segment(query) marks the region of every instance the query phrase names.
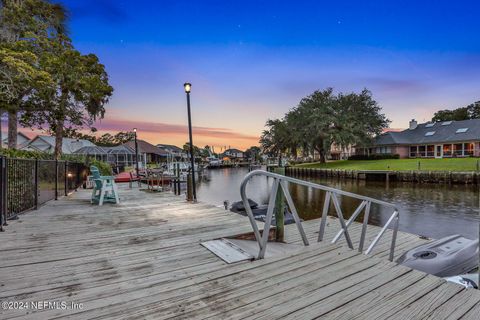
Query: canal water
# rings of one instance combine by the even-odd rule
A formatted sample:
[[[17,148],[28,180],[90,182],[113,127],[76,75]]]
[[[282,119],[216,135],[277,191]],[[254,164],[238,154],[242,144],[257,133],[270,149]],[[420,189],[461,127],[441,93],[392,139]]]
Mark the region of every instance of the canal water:
[[[469,238],[478,238],[479,218],[479,191],[477,187],[461,185],[418,184],[395,182],[386,183],[379,181],[370,181],[330,178],[311,178],[310,181],[351,192],[371,197],[396,204],[400,211],[400,230],[433,238],[439,238],[454,234],[460,234]],[[204,177],[197,186],[197,195],[199,200],[219,206],[226,200],[230,203],[240,200],[240,183],[248,172],[248,168],[226,168],[222,169],[207,170]],[[305,220],[319,218],[321,214],[325,195],[323,191],[296,185],[290,185],[291,194],[300,216]],[[247,189],[247,196],[260,204],[267,203],[272,180],[265,177],[255,176],[249,183]],[[376,225],[383,225],[391,214],[392,210],[372,204],[369,223]],[[340,197],[342,210],[347,219],[360,202],[354,199]]]

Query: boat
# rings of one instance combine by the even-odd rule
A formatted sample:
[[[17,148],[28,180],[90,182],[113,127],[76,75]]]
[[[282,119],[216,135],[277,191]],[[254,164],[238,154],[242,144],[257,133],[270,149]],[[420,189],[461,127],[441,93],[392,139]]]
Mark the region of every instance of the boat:
[[[248,199],[249,204],[253,214],[256,220],[260,221],[265,222],[268,205],[260,205],[251,199]],[[233,203],[230,209],[230,211],[246,216],[247,214],[244,206],[243,201],[238,201]],[[295,223],[293,216],[289,210],[285,207],[284,220],[284,225]],[[275,215],[272,219],[271,225],[275,226],[276,224]]]
[[[468,273],[478,266],[479,248],[479,241],[468,239],[460,235],[452,235],[417,247],[406,252],[397,261],[399,264],[440,277],[448,277],[460,275]]]
[[[213,168],[220,167],[222,163],[223,162],[219,159],[213,156],[209,156],[211,157],[207,157],[206,159],[208,163],[207,166],[207,168]]]

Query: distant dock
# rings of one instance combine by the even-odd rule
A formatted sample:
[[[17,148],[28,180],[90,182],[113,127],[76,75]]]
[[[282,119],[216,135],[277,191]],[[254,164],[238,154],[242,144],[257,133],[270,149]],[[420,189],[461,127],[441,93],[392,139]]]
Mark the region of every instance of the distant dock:
[[[387,170],[359,170],[337,169],[310,168],[296,167],[285,167],[285,174],[295,177],[304,178],[327,177],[351,179],[362,180],[368,180],[383,181],[387,182],[394,181],[418,183],[456,184],[472,184],[476,185],[480,184],[480,172],[474,171],[465,172],[447,171],[432,171],[410,170],[403,171]],[[275,167],[269,167],[271,172]]]
[[[65,301],[83,307],[67,310],[48,308],[40,310],[0,309],[0,319],[45,319],[60,318],[79,319],[97,318],[108,319],[130,318],[175,319],[204,319],[209,317],[224,319],[311,319],[315,318],[338,319],[480,319],[480,292],[450,283],[438,278],[387,261],[390,245],[388,232],[370,256],[346,248],[343,238],[335,246],[329,243],[339,228],[338,220],[329,217],[324,241],[317,244],[319,220],[311,220],[303,223],[311,245],[263,259],[227,264],[199,244],[203,241],[252,232],[247,218],[205,203],[188,204],[182,197],[167,193],[149,193],[120,186],[120,205],[92,206],[89,202],[90,191],[83,190],[49,203],[38,210],[20,216],[19,220],[11,221],[5,232],[0,234],[0,301]],[[396,257],[406,250],[426,241],[412,234],[398,232]],[[302,241],[293,224],[285,227],[285,242],[295,245]],[[349,229],[352,240],[357,242],[362,226],[354,222]],[[369,226],[368,240],[377,234],[380,228]]]

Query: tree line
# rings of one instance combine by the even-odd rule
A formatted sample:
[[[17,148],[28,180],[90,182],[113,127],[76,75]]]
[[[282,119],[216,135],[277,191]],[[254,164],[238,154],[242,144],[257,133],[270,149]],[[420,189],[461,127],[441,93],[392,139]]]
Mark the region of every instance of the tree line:
[[[451,110],[446,109],[437,111],[432,118],[432,122],[441,121],[457,121],[473,119],[480,119],[480,100],[465,107],[462,107]]]
[[[96,55],[92,54],[83,54],[76,50],[69,35],[67,26],[68,16],[67,10],[60,4],[56,4],[43,0],[0,0],[0,116],[7,112],[8,118],[8,148],[16,148],[17,127],[18,123],[25,127],[43,130],[55,136],[55,158],[60,157],[63,137],[74,133],[81,128],[92,128],[95,121],[104,117],[106,104],[113,93],[113,88],[109,83],[108,74]]]
[[[304,156],[313,156],[315,152],[320,156],[320,161],[324,163],[333,144],[340,148],[347,148],[353,145],[368,145],[376,135],[380,134],[391,123],[382,112],[381,108],[373,98],[371,92],[365,89],[359,93],[341,93],[335,94],[331,87],[324,90],[318,90],[304,98],[281,119],[269,119],[266,123],[266,128],[261,135],[260,143],[266,153],[270,155],[279,157],[279,162],[283,155],[287,154],[296,157],[300,154]]]

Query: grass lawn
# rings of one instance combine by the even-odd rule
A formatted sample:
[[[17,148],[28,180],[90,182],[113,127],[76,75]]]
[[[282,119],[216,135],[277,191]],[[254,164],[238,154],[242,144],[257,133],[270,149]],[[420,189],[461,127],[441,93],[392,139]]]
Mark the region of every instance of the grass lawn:
[[[446,158],[442,159],[396,159],[374,160],[348,160],[330,161],[325,164],[313,163],[300,164],[295,167],[314,168],[338,169],[357,170],[395,170],[399,171],[406,170],[418,170],[418,163],[420,163],[420,170],[429,171],[476,171],[478,158]]]

